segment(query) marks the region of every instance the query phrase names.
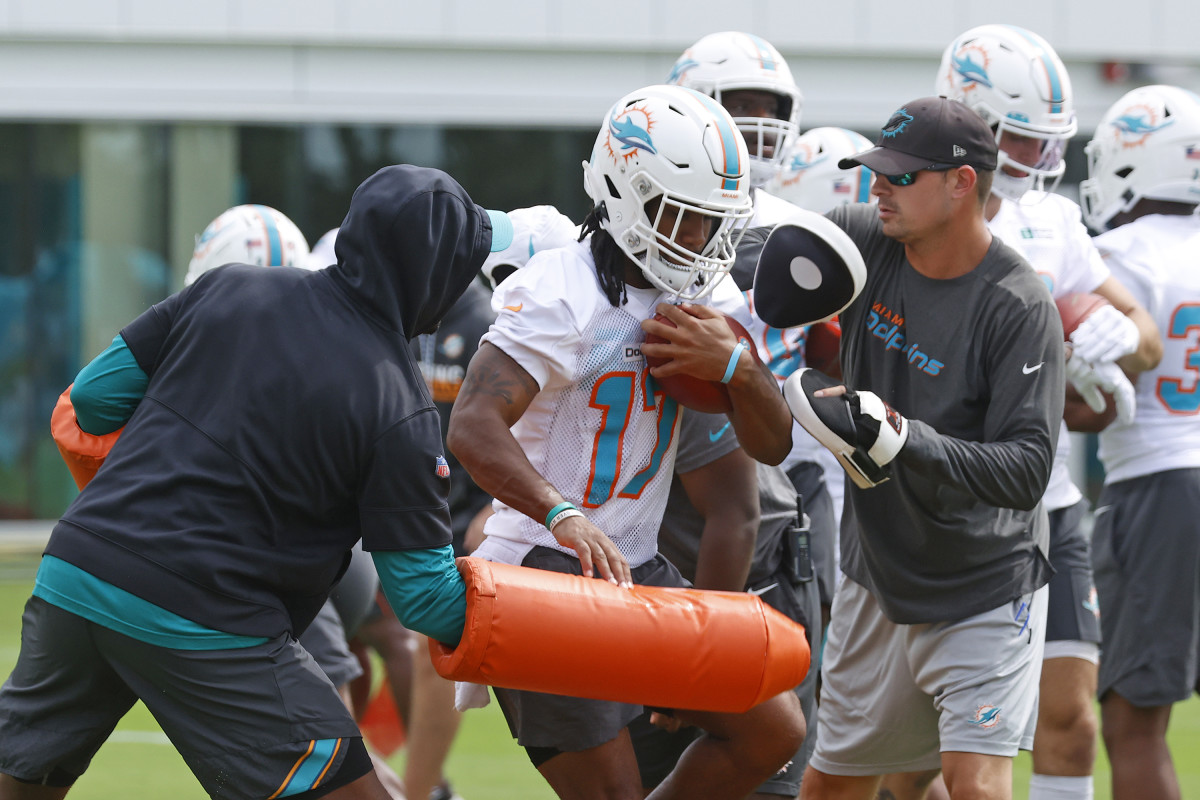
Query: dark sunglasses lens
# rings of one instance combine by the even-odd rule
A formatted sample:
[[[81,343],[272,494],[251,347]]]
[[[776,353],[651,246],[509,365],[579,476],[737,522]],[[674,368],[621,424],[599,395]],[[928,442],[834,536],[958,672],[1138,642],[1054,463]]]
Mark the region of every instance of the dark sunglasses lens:
[[[910,185],[916,180],[917,174],[916,172],[910,172],[898,175],[889,175],[885,176],[888,182],[896,186],[906,186]]]

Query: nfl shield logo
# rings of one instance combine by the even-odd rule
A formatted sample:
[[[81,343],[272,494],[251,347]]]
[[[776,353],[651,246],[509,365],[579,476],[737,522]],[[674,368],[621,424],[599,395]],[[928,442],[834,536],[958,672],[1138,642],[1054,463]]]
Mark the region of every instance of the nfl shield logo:
[[[444,456],[440,455],[436,459],[436,473],[439,478],[450,478],[450,468]]]

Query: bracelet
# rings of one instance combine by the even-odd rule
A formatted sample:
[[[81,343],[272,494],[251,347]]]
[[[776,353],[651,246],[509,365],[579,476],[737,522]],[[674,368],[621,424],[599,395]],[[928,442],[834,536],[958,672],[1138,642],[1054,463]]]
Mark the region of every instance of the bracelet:
[[[570,517],[583,517],[584,515],[581,511],[573,507],[568,509],[565,509],[551,518],[547,527],[551,533],[552,533],[557,524]]]
[[[731,380],[735,372],[740,357],[743,351],[749,348],[749,344],[744,340],[739,340],[737,344],[733,350],[724,375],[719,382],[723,384],[728,384]]]
[[[553,507],[547,514],[545,521],[545,526],[550,530],[558,515],[567,510],[571,510],[577,508],[573,503],[567,502],[563,502]]]

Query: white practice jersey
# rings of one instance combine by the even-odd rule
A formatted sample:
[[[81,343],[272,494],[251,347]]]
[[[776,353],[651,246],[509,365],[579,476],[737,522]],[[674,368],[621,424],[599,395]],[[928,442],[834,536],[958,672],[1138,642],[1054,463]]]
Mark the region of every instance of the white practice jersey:
[[[671,482],[680,407],[656,389],[640,349],[645,336],[640,326],[668,296],[656,289],[627,288],[628,302],[613,308],[599,285],[588,241],[557,249],[539,252],[497,288],[492,303],[498,317],[482,340],[500,348],[537,380],[540,390],[512,431],[534,468],[615,542],[632,567],[648,561],[657,552],[657,536]],[[540,520],[534,520],[496,500],[485,530],[488,538],[476,554],[492,560],[518,564],[532,546],[541,545],[574,554],[559,544]]]
[[[1164,344],[1163,358],[1156,368],[1139,374],[1135,383],[1137,407],[1134,421],[1126,426],[1114,421],[1100,434],[1099,456],[1106,470],[1106,484],[1172,469],[1200,467],[1200,216],[1146,216],[1097,237],[1096,242],[1113,275],[1128,288],[1138,302],[1148,310],[1160,330]]]
[[[1081,210],[1077,204],[1060,195],[1031,190],[1019,204],[1004,198],[997,215],[987,224],[992,233],[1021,254],[1042,278],[1055,299],[1070,293],[1093,291],[1109,277],[1109,271],[1096,249],[1081,219]],[[1082,494],[1071,480],[1069,473],[1070,436],[1063,422],[1050,480],[1042,501],[1049,512],[1070,506],[1082,500]]]

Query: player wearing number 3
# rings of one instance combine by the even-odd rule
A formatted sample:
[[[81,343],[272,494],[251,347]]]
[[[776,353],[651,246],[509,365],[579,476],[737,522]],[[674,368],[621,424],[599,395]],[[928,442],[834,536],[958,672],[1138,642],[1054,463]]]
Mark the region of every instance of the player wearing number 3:
[[[626,95],[606,115],[585,171],[585,185],[594,203],[580,243],[539,253],[499,286],[492,303],[499,315],[471,363],[451,417],[448,444],[479,485],[497,500],[476,556],[499,562],[612,579],[623,584],[686,585],[676,569],[657,552],[657,533],[671,481],[680,407],[660,391],[642,356],[643,337],[650,330],[670,341],[646,350],[673,360],[654,372],[683,371],[701,378],[726,381],[734,405],[729,417],[747,451],[764,462],[779,463],[789,451],[791,418],[773,379],[738,343],[719,313],[700,302],[730,269],[741,222],[751,215],[747,147],[728,114],[712,99],[680,87],[656,86]],[[496,693],[514,735],[552,788],[563,798],[631,798],[643,796],[627,726],[643,709],[639,706],[496,688]],[[805,728],[795,695],[787,691],[741,715],[679,712],[686,721],[713,733],[700,739],[651,797],[743,797],[795,754]],[[658,310],[680,326],[675,329],[649,319]],[[668,302],[690,300],[692,315]]]
[[[1200,223],[1200,97],[1169,85],[1135,88],[1109,108],[1087,148],[1090,176],[1080,187],[1086,222],[1101,233],[1095,241],[1112,273],[1152,315],[1164,338],[1163,356],[1158,366],[1135,377],[1137,413],[1131,423],[1118,420],[1101,431],[1099,453],[1107,475],[1096,510],[1093,557],[1104,641],[1098,683],[1104,741],[1112,767],[1114,800],[1148,797],[1179,798],[1180,792],[1165,737],[1172,705],[1188,698],[1200,682],[1200,580],[1200,542],[1195,521],[1200,514],[1200,389],[1196,356],[1200,326]]]

